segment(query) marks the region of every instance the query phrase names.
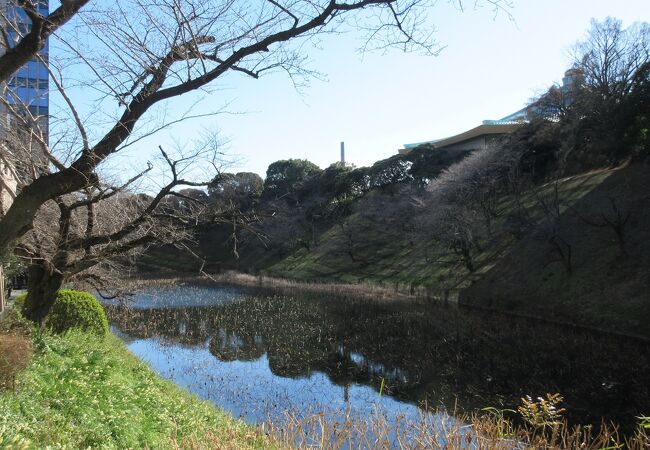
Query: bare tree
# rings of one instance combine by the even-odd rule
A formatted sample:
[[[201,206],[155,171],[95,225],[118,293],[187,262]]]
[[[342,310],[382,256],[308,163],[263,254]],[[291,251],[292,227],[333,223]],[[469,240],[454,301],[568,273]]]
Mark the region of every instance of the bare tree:
[[[432,234],[435,239],[452,252],[471,274],[476,270],[475,255],[482,250],[479,242],[480,234],[477,215],[471,210],[461,205],[455,204],[453,205],[444,205],[439,210],[432,228]]]
[[[576,81],[567,92],[569,103],[566,113],[560,123],[561,135],[559,157],[562,169],[570,173],[586,168],[618,164],[635,152],[633,141],[644,137],[643,126],[636,125],[642,114],[631,99],[639,86],[639,75],[650,60],[650,23],[636,23],[624,29],[620,20],[607,18],[601,22],[593,21],[585,39],[574,46],[574,69],[570,72]]]
[[[208,195],[191,196],[187,191],[177,189],[184,186],[205,186],[213,176],[207,166],[215,173],[220,152],[219,141],[209,135],[195,141],[195,145],[179,146],[173,154],[160,149],[159,165],[151,163],[127,180],[121,182],[118,177],[108,176],[107,171],[95,172],[82,188],[46,201],[36,212],[30,228],[15,249],[15,254],[28,268],[30,294],[25,305],[25,315],[36,322],[42,322],[54,301],[56,292],[64,282],[84,282],[100,289],[108,274],[152,243],[182,243],[188,240],[199,219],[217,219],[215,214],[211,217],[199,217]],[[13,177],[19,187],[28,186],[58,169],[65,170],[65,159],[79,138],[87,149],[88,137],[86,129],[59,78],[52,76],[53,81],[68,105],[77,134],[70,138],[68,128],[53,127],[57,131],[47,136],[48,124],[32,115],[28,106],[5,98],[1,100],[7,110],[10,119],[3,128],[4,139],[2,157],[13,170]],[[199,165],[202,173],[206,181],[196,181],[194,171]],[[150,194],[136,193],[145,189]],[[55,142],[55,147],[49,144],[50,139]]]
[[[63,283],[74,282],[90,285],[101,292],[106,284],[106,274],[112,273],[152,244],[184,244],[192,239],[194,229],[199,221],[221,221],[222,217],[205,215],[207,205],[198,198],[186,195],[183,190],[175,191],[178,186],[205,186],[209,180],[203,182],[189,181],[182,178],[182,159],[172,160],[168,154],[161,149],[163,157],[168,165],[170,178],[154,195],[136,194],[132,189],[133,185],[153,169],[152,165],[122,185],[114,185],[99,181],[78,192],[58,197],[44,204],[35,217],[34,226],[25,236],[16,249],[16,254],[28,268],[29,281],[28,286],[29,296],[25,304],[25,316],[36,322],[42,322],[53,303],[56,292]],[[188,158],[195,160],[199,156],[195,154]]]
[[[562,225],[562,201],[559,194],[559,180],[552,183],[550,192],[544,190],[545,187],[534,189],[533,193],[537,203],[537,208],[542,214],[541,219],[537,226],[536,233],[536,237],[547,242],[552,257],[549,262],[560,262],[570,276],[573,272],[573,247],[570,241],[566,237]]]
[[[104,94],[101,109],[113,102],[114,121],[94,139],[78,127],[82,140],[63,165],[49,165],[40,176],[24,186],[0,223],[0,253],[5,253],[31,228],[38,209],[47,201],[93,185],[97,168],[107,159],[124,149],[154,106],[207,86],[228,74],[241,74],[254,78],[281,69],[294,79],[312,74],[305,65],[304,43],[318,34],[341,31],[348,27],[360,28],[368,32],[367,44],[371,47],[397,46],[405,50],[420,49],[433,54],[437,49],[422,17],[435,2],[426,0],[359,0],[341,3],[333,0],[315,2],[298,0],[284,1],[267,0],[253,3],[241,0],[150,0],[120,0],[79,10],[87,2],[70,0],[63,2],[59,21],[53,21],[57,16],[42,19],[30,10],[30,2],[19,3],[34,22],[30,32],[19,41],[26,42],[30,36],[42,43],[43,36],[50,35],[76,13],[75,27],[66,33],[67,26],[59,30],[60,46],[68,46],[71,60],[86,66],[81,72],[90,76],[83,83]],[[17,58],[24,62],[25,53],[33,56],[26,43],[24,52]],[[502,8],[499,0],[487,0],[496,8]],[[39,22],[45,27],[41,33],[37,30]]]
[[[585,39],[574,46],[574,64],[581,71],[583,85],[597,95],[600,100],[605,101],[611,99],[620,100],[629,94],[633,86],[633,79],[640,67],[650,59],[650,23],[636,23],[626,29],[622,29],[622,21],[608,16],[602,23],[592,19],[591,26]]]
[[[599,217],[587,217],[581,216],[582,220],[589,225],[596,227],[606,228],[610,228],[615,234],[620,253],[622,257],[627,257],[626,238],[626,231],[627,225],[631,216],[631,211],[624,208],[621,201],[612,197],[608,197],[609,204],[609,208],[600,213]]]
[[[483,251],[483,243],[492,232],[494,222],[504,214],[503,200],[509,194],[522,208],[522,213],[528,213],[520,197],[524,186],[520,170],[522,149],[506,139],[480,151],[476,151],[450,166],[429,182],[427,188],[421,195],[412,197],[412,201],[416,208],[413,221],[420,240],[424,242],[423,246],[425,261],[438,264],[462,264],[471,274],[479,269],[476,256]],[[432,252],[427,247],[428,241],[436,243]]]
[[[499,217],[501,213],[497,200],[507,185],[509,175],[514,167],[518,165],[520,155],[510,147],[501,143],[495,143],[487,149],[475,152],[458,163],[451,166],[430,186],[429,191],[441,196],[448,202],[459,204],[477,212],[483,220],[486,231],[490,234],[493,220]]]

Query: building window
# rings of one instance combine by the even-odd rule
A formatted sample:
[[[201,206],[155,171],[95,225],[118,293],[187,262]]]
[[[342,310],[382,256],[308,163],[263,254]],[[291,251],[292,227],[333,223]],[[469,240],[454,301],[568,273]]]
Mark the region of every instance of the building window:
[[[8,83],[10,87],[16,87],[33,88],[39,90],[47,90],[49,86],[48,85],[48,79],[18,76],[11,79]]]

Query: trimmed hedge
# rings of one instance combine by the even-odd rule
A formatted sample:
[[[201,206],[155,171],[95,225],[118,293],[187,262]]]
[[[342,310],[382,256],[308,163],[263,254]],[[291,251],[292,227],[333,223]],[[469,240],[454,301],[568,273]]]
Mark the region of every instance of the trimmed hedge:
[[[89,293],[67,289],[63,289],[58,291],[56,299],[47,317],[47,325],[54,333],[61,333],[72,328],[76,328],[102,336],[107,335],[109,330],[107,317],[101,305],[97,299]]]

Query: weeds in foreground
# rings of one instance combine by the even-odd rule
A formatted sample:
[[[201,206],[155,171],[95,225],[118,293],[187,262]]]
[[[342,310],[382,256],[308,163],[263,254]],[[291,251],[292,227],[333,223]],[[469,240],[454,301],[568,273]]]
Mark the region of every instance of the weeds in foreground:
[[[525,422],[531,426],[536,427],[541,427],[552,426],[560,424],[562,420],[562,415],[566,410],[559,406],[564,399],[559,393],[551,394],[547,393],[545,398],[539,396],[535,402],[529,395],[521,399],[522,402],[518,409],[518,411]]]
[[[636,434],[630,437],[622,437],[615,427],[604,424],[597,430],[590,426],[570,426],[558,414],[556,409],[550,408],[549,414],[541,413],[534,420],[545,418],[543,424],[534,425],[526,420],[524,425],[517,426],[501,411],[488,407],[481,415],[475,415],[458,421],[444,413],[422,412],[419,418],[413,419],[399,417],[395,420],[390,420],[377,408],[370,417],[361,418],[352,416],[349,412],[342,418],[336,419],[323,413],[300,417],[287,412],[284,421],[264,424],[263,431],[280,446],[289,448],[334,450],[347,449],[397,449],[401,450],[440,449],[512,450],[533,449],[603,450],[618,449],[640,450],[650,448],[650,434],[642,421]],[[549,397],[536,401],[526,399],[529,403],[524,402],[522,409],[531,408],[530,403],[537,404],[532,409],[540,410],[541,405],[559,397]],[[549,422],[548,417],[555,417]]]
[[[32,335],[35,328],[32,323],[23,317],[15,308],[10,308],[5,314],[0,321],[0,335],[5,334],[21,335],[28,337]]]
[[[0,428],[0,449],[9,450],[30,450],[30,442],[27,440],[15,434],[10,432],[5,428]]]
[[[639,426],[641,428],[650,432],[650,416],[641,416],[637,418],[640,421]]]

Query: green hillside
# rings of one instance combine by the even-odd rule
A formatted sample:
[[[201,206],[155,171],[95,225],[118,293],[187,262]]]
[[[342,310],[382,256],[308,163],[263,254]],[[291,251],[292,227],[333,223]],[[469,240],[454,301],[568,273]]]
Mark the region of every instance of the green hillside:
[[[503,231],[503,222],[513,207],[513,200],[507,195],[499,200],[500,217],[493,225],[492,235],[487,237],[481,244],[482,251],[476,256],[477,270],[472,274],[452,255],[435,240],[415,243],[396,226],[386,226],[360,213],[355,213],[347,219],[354,227],[360,230],[358,243],[355,243],[355,256],[354,261],[346,252],[346,235],[341,226],[334,225],[320,237],[320,245],[310,250],[302,248],[268,269],[269,274],[306,280],[321,279],[355,282],[361,280],[382,283],[397,283],[429,288],[435,291],[462,288],[491,268],[500,257],[510,251],[516,240]],[[611,171],[601,171],[559,180],[558,187],[563,206],[567,209],[610,176]],[[534,194],[530,192],[524,195],[524,203],[534,204]],[[550,183],[537,189],[538,193],[553,190],[554,184]],[[376,201],[390,202],[391,198],[377,198]],[[383,197],[381,193],[372,193],[378,197]],[[362,203],[358,209],[364,209]]]
[[[650,336],[650,222],[650,165],[638,165],[612,171],[586,195],[575,203],[571,209],[563,214],[560,225],[565,238],[572,246],[572,271],[568,274],[561,264],[546,257],[548,250],[546,243],[528,236],[510,247],[485,274],[460,293],[463,303],[555,318],[621,332]],[[611,220],[615,218],[614,205],[627,220],[624,228],[622,249],[612,227],[604,225],[604,218]]]
[[[447,294],[464,304],[544,317],[623,332],[649,336],[650,304],[650,238],[650,168],[641,164],[620,169],[599,171],[566,178],[539,186],[521,197],[536,212],[538,224],[544,222],[543,212],[534,206],[538,198],[557,190],[561,209],[560,232],[571,247],[571,274],[558,259],[547,240],[539,236],[535,227],[518,239],[508,232],[507,219],[515,206],[512,196],[503,196],[498,203],[499,217],[493,223],[491,233],[483,238],[475,258],[476,269],[472,274],[456,256],[434,239],[417,243],[394,224],[377,222],[363,213],[355,213],[347,219],[360,233],[354,248],[354,260],[347,252],[349,245],[345,229],[337,224],[321,236],[319,245],[309,250],[302,248],[268,269],[269,275],[304,280],[331,280],[349,282],[370,282],[423,295],[443,297]],[[615,232],[609,227],[587,222],[602,221],[601,217],[610,215],[613,203],[630,217],[625,230],[625,256],[621,252]]]

